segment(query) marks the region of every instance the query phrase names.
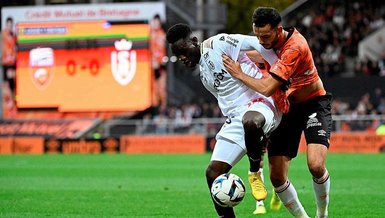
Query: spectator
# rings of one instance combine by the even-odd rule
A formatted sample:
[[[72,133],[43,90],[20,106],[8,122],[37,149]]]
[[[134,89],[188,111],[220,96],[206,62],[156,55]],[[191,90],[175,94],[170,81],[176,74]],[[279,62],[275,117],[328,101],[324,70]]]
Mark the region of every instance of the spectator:
[[[346,113],[350,106],[349,103],[344,102],[339,98],[335,98],[333,102],[332,103],[332,114],[335,115],[342,115]]]
[[[152,116],[151,113],[147,113],[143,116],[142,123],[142,124],[139,129],[138,132],[142,134],[150,134],[155,132],[154,130],[155,128],[153,122]]]
[[[359,102],[358,103],[356,110],[360,116],[361,115],[370,114],[374,108],[373,105],[370,100],[370,95],[369,93],[365,93],[361,98]]]
[[[385,115],[385,97],[384,97],[382,98],[381,98],[379,103],[377,107],[376,108],[378,114],[380,114]]]
[[[168,119],[166,115],[162,113],[160,113],[154,117],[155,133],[158,134],[167,134],[168,132]]]
[[[374,90],[374,92],[372,102],[375,108],[377,108],[380,103],[381,99],[385,97],[383,94],[382,89],[378,87]]]

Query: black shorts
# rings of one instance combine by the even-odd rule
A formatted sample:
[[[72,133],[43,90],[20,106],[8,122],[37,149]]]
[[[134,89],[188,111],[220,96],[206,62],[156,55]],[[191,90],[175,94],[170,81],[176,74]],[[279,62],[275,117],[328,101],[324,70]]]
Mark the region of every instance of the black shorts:
[[[332,95],[328,92],[326,95],[317,97],[301,103],[291,105],[288,113],[283,115],[282,120],[277,129],[272,132],[269,138],[268,151],[268,156],[288,156],[292,158],[297,156],[300,141],[302,132],[304,132],[307,144],[313,143],[322,144],[329,148],[330,135],[332,127],[332,122],[331,107]]]
[[[4,65],[2,66],[3,70],[3,79],[4,81],[8,81],[12,79],[15,79],[13,78],[9,78],[7,73],[8,69],[11,69],[16,70],[16,65]]]

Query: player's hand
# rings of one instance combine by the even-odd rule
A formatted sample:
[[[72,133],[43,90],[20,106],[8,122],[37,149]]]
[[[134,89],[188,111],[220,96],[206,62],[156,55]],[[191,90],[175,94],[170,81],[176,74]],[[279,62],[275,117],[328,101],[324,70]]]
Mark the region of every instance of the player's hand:
[[[284,92],[286,92],[290,87],[292,83],[292,78],[289,78],[287,81],[283,82],[280,86],[280,90]]]
[[[226,71],[230,73],[232,77],[239,79],[244,75],[243,71],[241,70],[240,63],[231,59],[230,57],[224,54],[222,54],[222,59],[224,66],[226,70]]]

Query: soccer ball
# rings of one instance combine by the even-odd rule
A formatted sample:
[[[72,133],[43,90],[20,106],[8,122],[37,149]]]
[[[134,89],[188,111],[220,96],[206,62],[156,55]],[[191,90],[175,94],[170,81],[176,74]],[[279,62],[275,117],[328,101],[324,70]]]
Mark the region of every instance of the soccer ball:
[[[243,182],[241,178],[238,176],[234,174],[230,173],[226,173],[217,177],[214,181],[211,188],[211,195],[214,201],[219,205],[223,207],[233,207],[237,205],[243,200],[245,193],[245,187]]]

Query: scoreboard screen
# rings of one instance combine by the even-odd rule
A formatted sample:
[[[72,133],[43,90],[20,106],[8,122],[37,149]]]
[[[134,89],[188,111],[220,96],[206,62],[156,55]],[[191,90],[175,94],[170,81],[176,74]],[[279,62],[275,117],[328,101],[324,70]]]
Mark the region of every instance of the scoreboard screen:
[[[16,25],[18,47],[16,79],[17,108],[56,108],[61,112],[108,111],[127,111],[142,110],[151,106],[151,85],[152,81],[151,58],[149,43],[150,25],[144,22],[128,23],[110,22],[103,20],[95,21],[72,21],[60,22],[20,23]]]

